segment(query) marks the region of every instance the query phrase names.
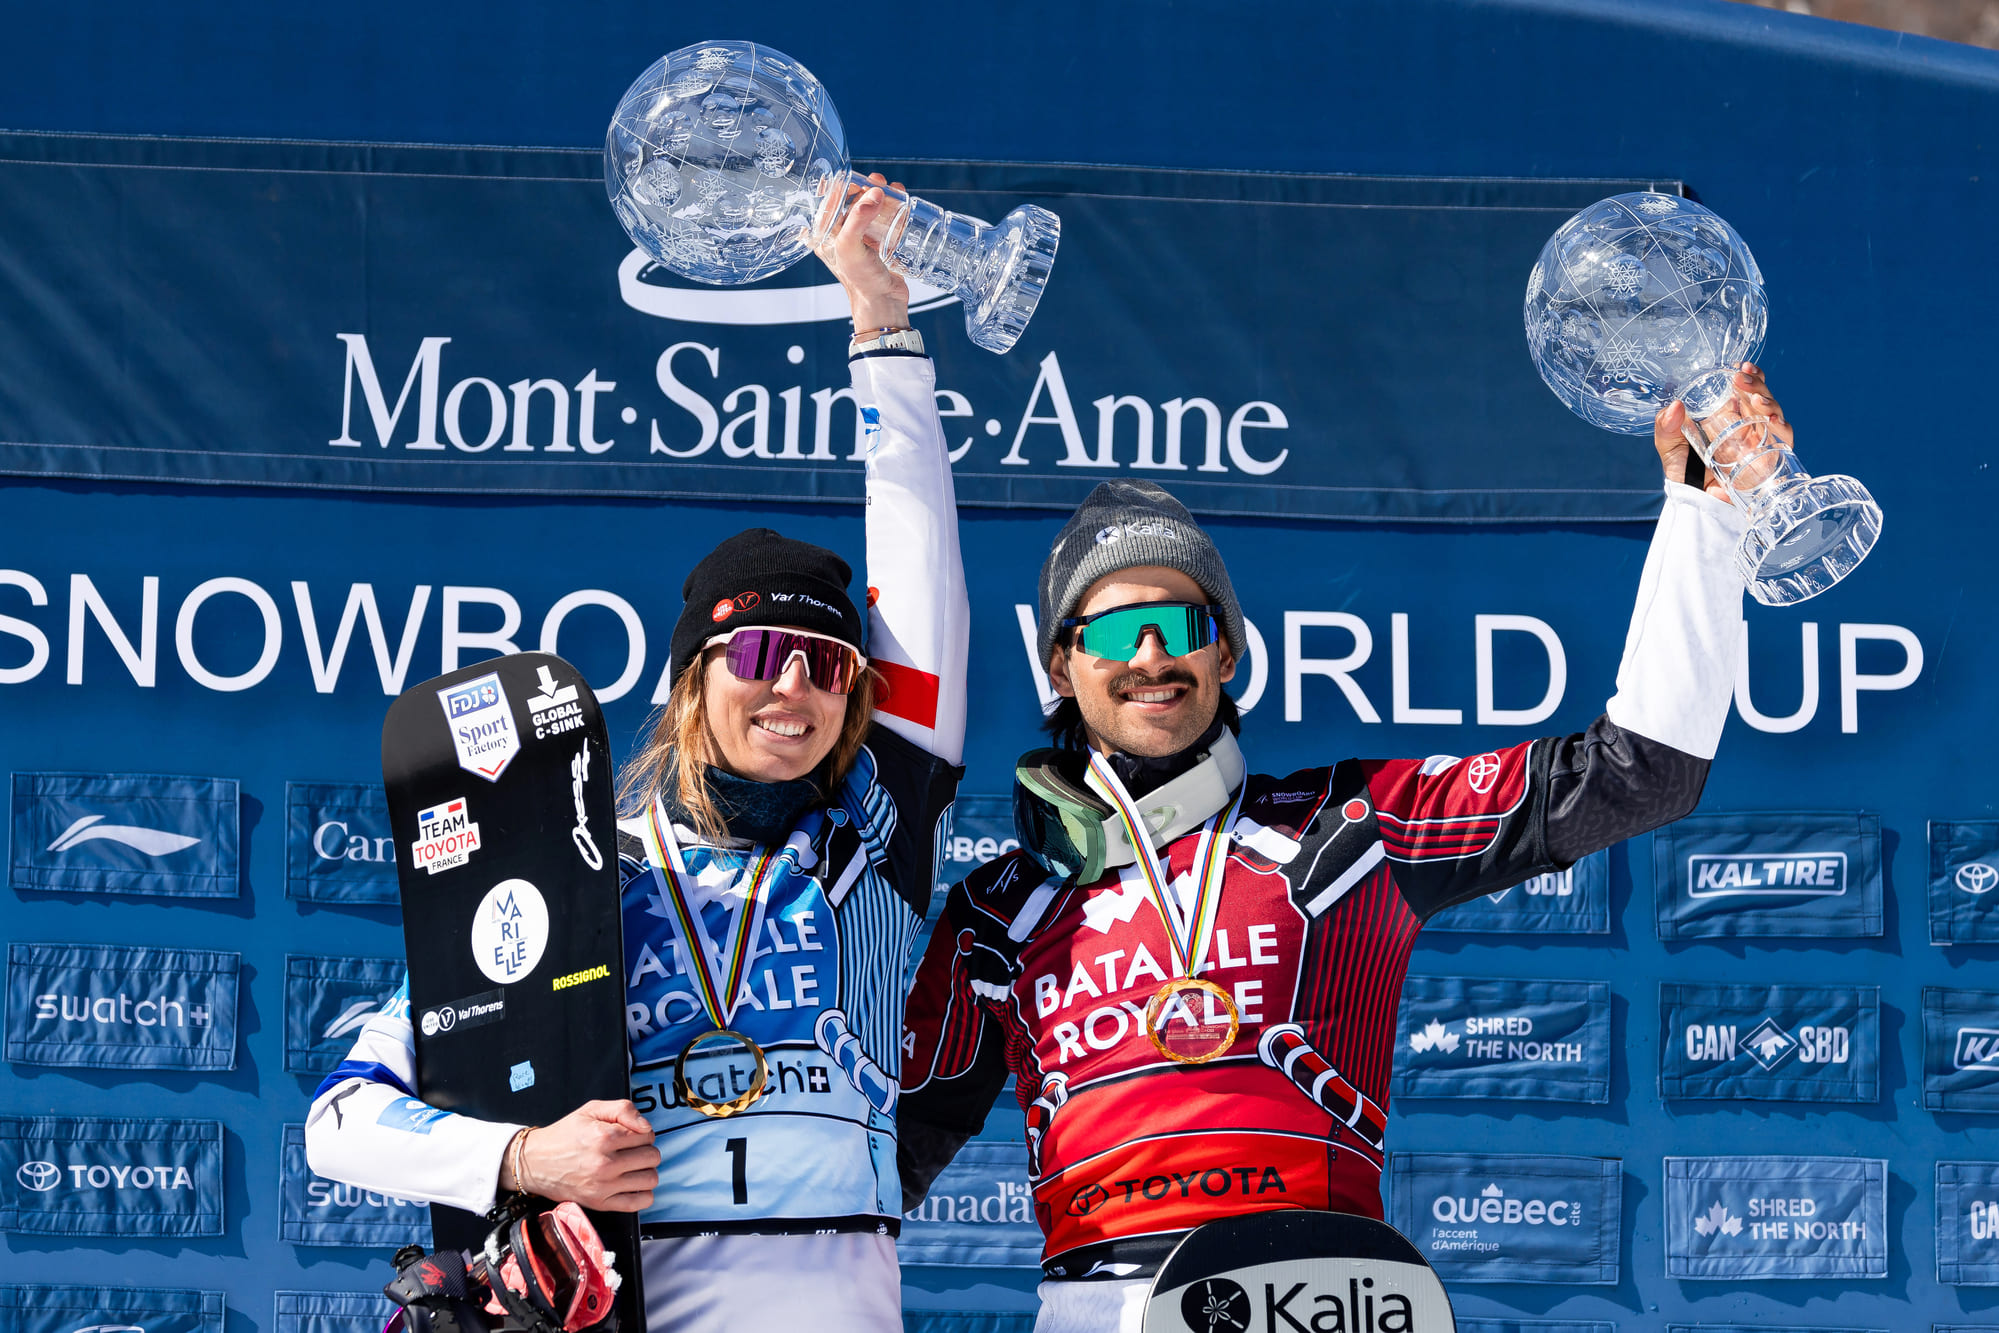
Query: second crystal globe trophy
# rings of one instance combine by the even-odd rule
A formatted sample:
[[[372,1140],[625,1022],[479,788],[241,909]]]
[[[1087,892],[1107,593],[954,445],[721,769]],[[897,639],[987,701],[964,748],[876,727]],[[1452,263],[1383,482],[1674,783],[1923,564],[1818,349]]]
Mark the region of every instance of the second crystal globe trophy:
[[[724,286],[752,282],[788,268],[838,227],[851,200],[872,184],[850,168],[841,122],[825,89],[800,63],[767,46],[741,41],[707,41],[671,52],[645,71],[620,100],[607,134],[605,172],[612,207],[634,243],[672,271],[696,281]],[[1043,293],[1059,242],[1060,220],[1047,209],[1025,204],[993,226],[891,188],[889,203],[869,229],[887,266],[905,277],[960,296],[973,343],[1003,353],[1020,338]]]
[[[1524,310],[1529,351],[1544,381],[1571,410],[1593,424],[1631,435],[1650,435],[1655,413],[1677,399],[1687,407],[1686,438],[1750,520],[1735,557],[1753,597],[1767,605],[1802,602],[1832,587],[1862,562],[1880,535],[1882,512],[1862,483],[1843,474],[1813,477],[1802,469],[1790,447],[1732,386],[1737,367],[1760,353],[1768,321],[1762,276],[1744,242],[1724,220],[1690,199],[1643,191],[1605,199],[1574,215],[1549,238],[1529,278]]]

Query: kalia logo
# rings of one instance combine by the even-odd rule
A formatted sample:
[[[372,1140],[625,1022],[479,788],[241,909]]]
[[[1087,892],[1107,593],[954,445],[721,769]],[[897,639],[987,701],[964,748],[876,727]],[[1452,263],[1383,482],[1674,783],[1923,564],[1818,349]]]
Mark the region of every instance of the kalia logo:
[[[45,849],[52,852],[66,851],[83,843],[101,839],[115,842],[135,849],[150,857],[163,857],[200,843],[200,838],[152,828],[101,823],[106,816],[91,814],[75,820]]]

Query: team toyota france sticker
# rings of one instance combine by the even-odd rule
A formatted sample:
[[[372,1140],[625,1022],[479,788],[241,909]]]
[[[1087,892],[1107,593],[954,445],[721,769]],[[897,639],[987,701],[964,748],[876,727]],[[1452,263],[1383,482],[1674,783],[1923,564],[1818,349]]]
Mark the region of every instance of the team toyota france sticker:
[[[497,673],[491,673],[438,691],[450,730],[453,744],[462,768],[490,782],[497,782],[522,745],[507,696]]]
[[[420,811],[418,838],[411,844],[412,864],[425,869],[431,875],[464,865],[481,846],[479,825],[471,820],[467,800],[460,797]]]

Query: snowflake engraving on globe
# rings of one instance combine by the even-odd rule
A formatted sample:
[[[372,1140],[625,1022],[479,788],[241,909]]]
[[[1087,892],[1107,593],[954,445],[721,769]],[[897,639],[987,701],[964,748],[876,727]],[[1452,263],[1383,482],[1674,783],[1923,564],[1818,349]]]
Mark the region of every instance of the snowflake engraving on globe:
[[[1615,196],[1584,209],[1555,232],[1543,249],[1528,284],[1524,316],[1530,352],[1543,380],[1570,409],[1594,425],[1633,435],[1650,435],[1655,414],[1704,371],[1756,358],[1768,324],[1761,274],[1744,242],[1725,221],[1692,200],[1644,191]]]
[[[605,181],[612,208],[635,245],[669,270],[701,283],[736,286],[771,277],[812,253],[814,241],[836,231],[850,203],[872,184],[851,170],[840,119],[824,86],[798,62],[768,46],[742,41],[708,41],[670,52],[647,69],[619,101],[606,137]],[[893,187],[867,232],[888,267],[914,282],[956,294],[964,307],[969,335],[975,344],[1002,353],[1021,336],[1043,293],[1059,240],[1059,219],[1045,208],[1023,204],[996,225],[950,212]]]

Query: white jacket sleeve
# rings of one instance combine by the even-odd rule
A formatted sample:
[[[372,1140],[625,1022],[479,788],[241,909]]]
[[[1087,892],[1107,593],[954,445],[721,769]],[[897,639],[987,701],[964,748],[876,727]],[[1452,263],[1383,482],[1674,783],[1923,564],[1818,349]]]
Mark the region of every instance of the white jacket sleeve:
[[[950,764],[961,763],[965,726],[969,617],[950,461],[935,403],[935,370],[928,357],[890,353],[857,357],[850,368],[866,441],[867,545],[870,657],[886,687],[876,701],[881,724]]]
[[[313,1172],[328,1179],[411,1200],[446,1204],[479,1214],[494,1205],[502,1156],[521,1126],[480,1120],[432,1108],[415,1097],[414,1047],[406,983],[388,1005],[366,1023],[346,1060],[320,1085],[304,1127],[308,1163]]]
[[[1613,695],[1606,705],[1606,714],[1618,727],[1704,760],[1714,758],[1733,698],[1734,682],[1744,634],[1743,581],[1733,561],[1733,551],[1747,523],[1741,511],[1690,486],[1670,482],[1645,563]]]

